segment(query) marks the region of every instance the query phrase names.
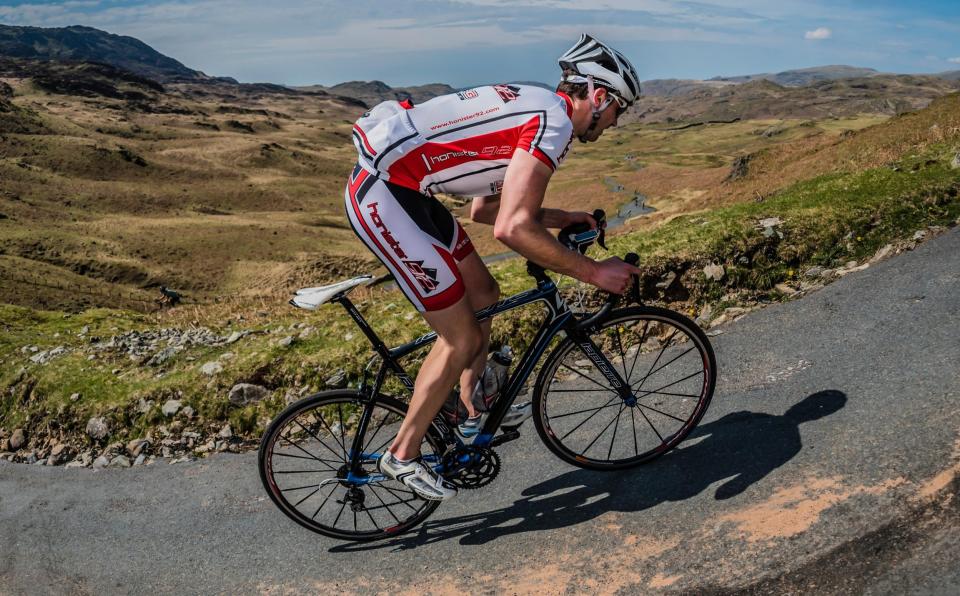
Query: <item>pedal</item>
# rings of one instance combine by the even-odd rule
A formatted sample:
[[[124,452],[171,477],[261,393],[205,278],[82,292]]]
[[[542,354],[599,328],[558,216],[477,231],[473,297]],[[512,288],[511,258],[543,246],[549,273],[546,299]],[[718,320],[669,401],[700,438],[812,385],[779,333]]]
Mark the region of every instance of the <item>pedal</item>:
[[[520,437],[520,434],[517,427],[502,427],[502,433],[494,437],[489,445],[492,447],[497,446],[514,440]]]

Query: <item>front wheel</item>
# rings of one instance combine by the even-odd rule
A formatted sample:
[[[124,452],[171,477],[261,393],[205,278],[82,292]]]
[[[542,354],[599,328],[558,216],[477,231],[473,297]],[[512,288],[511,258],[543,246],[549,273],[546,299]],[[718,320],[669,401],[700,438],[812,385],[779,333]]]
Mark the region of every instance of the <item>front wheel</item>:
[[[376,468],[377,459],[393,441],[407,410],[405,403],[386,396],[378,396],[372,403],[356,391],[336,390],[311,395],[289,406],[276,417],[263,436],[259,452],[259,469],[262,482],[272,500],[287,516],[308,529],[335,538],[351,540],[374,540],[399,534],[419,524],[437,508],[439,502],[422,499],[401,483],[381,477]],[[421,445],[421,454],[426,462],[439,462],[445,444],[439,432],[431,425]],[[358,423],[366,408],[370,410],[370,420],[361,442],[360,473],[351,471],[352,454]]]
[[[707,409],[713,394],[716,375],[715,356],[706,335],[692,320],[670,310],[645,305],[615,310],[589,337],[630,387],[635,403],[628,404],[573,341],[567,337],[554,349],[542,367],[533,392],[534,421],[538,434],[551,451],[565,461],[583,468],[603,470],[629,468],[659,457],[680,443],[696,426]]]

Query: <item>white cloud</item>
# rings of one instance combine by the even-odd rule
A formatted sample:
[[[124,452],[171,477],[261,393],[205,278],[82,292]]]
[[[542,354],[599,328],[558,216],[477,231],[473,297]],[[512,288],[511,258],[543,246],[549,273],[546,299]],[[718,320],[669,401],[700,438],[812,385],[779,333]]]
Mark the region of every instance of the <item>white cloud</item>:
[[[819,40],[828,39],[832,37],[832,31],[828,28],[824,27],[820,27],[811,31],[807,31],[804,36],[805,39],[810,40]]]
[[[947,61],[951,63],[953,63],[960,64],[960,57],[954,57],[952,58],[948,58]]]

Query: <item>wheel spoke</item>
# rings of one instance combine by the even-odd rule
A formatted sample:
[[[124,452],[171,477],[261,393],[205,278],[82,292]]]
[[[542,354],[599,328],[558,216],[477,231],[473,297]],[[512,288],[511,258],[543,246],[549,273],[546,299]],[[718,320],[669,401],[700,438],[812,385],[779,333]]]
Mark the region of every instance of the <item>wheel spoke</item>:
[[[307,454],[312,459],[324,464],[328,468],[333,471],[337,471],[337,469],[324,462],[322,459],[314,455],[303,448],[297,444],[292,442],[284,436],[280,435],[278,437],[286,442],[292,446]]]
[[[619,325],[614,325],[615,333],[616,338],[619,351],[620,351],[622,368],[625,376],[625,380],[629,385],[629,377],[627,377],[626,360],[626,356],[623,347],[622,343],[619,329]]]
[[[619,411],[618,415],[606,425],[603,429],[580,454],[581,456],[585,454],[588,449],[593,446],[596,442],[606,431],[615,421],[619,419]]]
[[[388,413],[382,417],[380,422],[373,434],[369,436],[365,444],[363,445],[362,450],[363,453],[369,453],[367,447],[372,443],[374,439],[383,427],[390,414]],[[379,451],[374,451],[375,453]]]
[[[373,484],[369,485],[371,491],[383,505],[383,506],[395,521],[399,524],[401,523],[400,519],[396,516],[379,494],[375,490],[375,488]],[[400,503],[393,503],[394,505]]]
[[[696,346],[693,346],[688,349],[677,356],[673,358],[656,369],[650,372],[638,381],[641,383],[654,374],[655,374],[688,353],[696,349]]]
[[[298,459],[311,460],[319,461],[329,463],[340,464],[343,463],[339,460],[329,460],[317,457],[309,457],[298,455],[284,453],[274,452],[273,455],[280,457],[294,458]]]
[[[611,392],[616,393],[614,390],[602,384],[594,379],[589,377],[583,373],[571,367],[565,363],[561,363],[561,365],[591,382],[603,389]]]
[[[621,403],[621,407],[616,417],[616,421],[613,428],[613,432],[610,444],[608,451],[607,459],[609,460],[611,457],[619,423],[620,416],[621,416],[624,409],[624,405],[625,404]]]
[[[307,488],[316,488],[318,491],[319,489],[318,483],[313,483],[311,484],[297,487],[293,487],[281,489],[281,492],[300,490]]]
[[[647,409],[658,413],[662,415],[673,419],[684,424],[688,421],[662,411],[656,408],[637,402],[638,407]]]
[[[630,408],[631,420],[633,431],[633,440],[635,451],[635,456],[639,455],[638,445],[637,440],[637,434],[636,427],[635,416],[634,412],[635,408]]]
[[[665,441],[663,437],[647,416],[642,410],[638,410],[643,417],[647,423],[653,430],[660,440],[662,445]]]
[[[657,357],[651,365],[650,369],[648,371],[644,376],[644,381],[651,373],[651,372],[656,366],[666,349],[669,345],[673,338],[680,330],[675,328],[667,340],[666,340]],[[640,384],[641,388],[642,386],[643,380]]]
[[[595,416],[604,407],[601,407],[575,427],[565,434],[560,440],[564,439],[578,429],[584,424]],[[619,394],[609,400],[604,406],[614,402],[614,400],[619,399]]]
[[[638,360],[639,356],[641,352],[642,346],[645,340],[650,320],[644,320],[643,330],[642,330],[640,339],[637,345],[637,349],[634,360],[632,364],[629,372],[627,376],[627,382],[629,382],[629,378],[631,377]]]
[[[332,488],[330,492],[311,517],[311,519],[315,519],[320,510],[324,507],[339,485],[337,484],[332,484]]]
[[[619,405],[615,403],[611,403],[615,400],[612,399],[606,403],[608,404],[594,408],[589,408],[582,410],[562,414],[558,415],[550,416],[551,421],[556,419],[574,415],[593,411],[598,410],[609,407],[614,407]]]
[[[311,493],[307,494],[305,497],[301,498],[298,502],[294,504],[294,508],[298,506],[307,499],[315,494],[320,491],[319,485],[318,487],[314,489]]]
[[[325,447],[330,451],[336,455],[337,451],[331,448],[321,439],[314,433],[310,430],[305,427],[295,417],[293,422],[299,426],[312,437]],[[342,453],[343,460],[342,458],[343,463],[347,463],[346,460],[346,454],[344,450]]]
[[[654,390],[647,390],[642,397],[646,397],[648,395],[656,393],[661,393],[662,390],[687,380],[695,376],[703,374],[703,371],[697,371],[689,375],[678,380],[662,386]],[[666,395],[674,395],[692,397],[699,397],[699,395],[676,394],[664,393]],[[641,387],[636,387],[637,392],[641,391]]]

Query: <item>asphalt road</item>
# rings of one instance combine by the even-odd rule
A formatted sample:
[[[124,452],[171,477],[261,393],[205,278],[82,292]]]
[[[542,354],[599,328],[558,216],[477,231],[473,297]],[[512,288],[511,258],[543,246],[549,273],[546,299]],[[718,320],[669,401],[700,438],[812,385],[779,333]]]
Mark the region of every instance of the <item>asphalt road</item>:
[[[767,307],[727,326],[713,339],[720,370],[716,398],[693,439],[654,463],[626,473],[594,473],[570,467],[548,454],[528,422],[521,439],[501,447],[505,470],[493,484],[443,505],[418,531],[384,542],[358,545],[334,541],[301,529],[275,509],[258,482],[255,454],[221,455],[193,463],[98,471],[0,464],[0,594],[204,594],[469,591],[483,593],[676,592],[960,594],[960,500],[953,497],[960,483],[960,235],[955,229],[909,252],[848,276],[799,301]]]

